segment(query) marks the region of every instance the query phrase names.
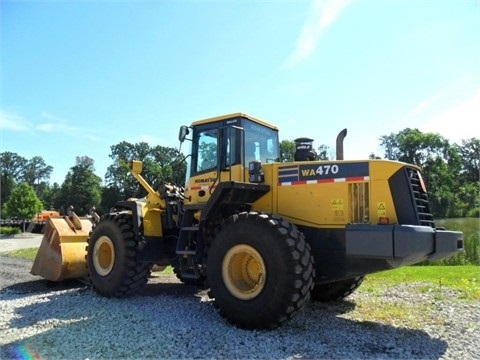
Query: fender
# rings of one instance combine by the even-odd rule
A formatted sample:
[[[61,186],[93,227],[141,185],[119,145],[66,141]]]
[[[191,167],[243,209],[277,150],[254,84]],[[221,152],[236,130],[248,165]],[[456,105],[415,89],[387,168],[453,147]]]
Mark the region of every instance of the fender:
[[[160,262],[163,258],[164,247],[163,244],[163,237],[143,236],[143,218],[141,214],[141,203],[137,201],[133,201],[122,201],[118,202],[110,213],[130,212],[133,220],[133,229],[138,242],[139,251],[137,255],[137,261],[142,262]]]

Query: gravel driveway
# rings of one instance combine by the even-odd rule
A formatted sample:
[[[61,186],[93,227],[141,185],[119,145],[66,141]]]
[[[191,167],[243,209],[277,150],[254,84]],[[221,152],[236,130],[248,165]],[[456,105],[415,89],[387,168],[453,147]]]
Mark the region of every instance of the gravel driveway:
[[[124,299],[109,299],[98,296],[84,284],[74,281],[51,283],[29,274],[32,262],[0,255],[0,359],[44,359],[207,359],[453,359],[480,359],[480,302],[468,302],[459,299],[455,291],[445,290],[440,298],[435,291],[422,293],[412,284],[389,288],[379,294],[370,294],[360,289],[345,301],[334,304],[311,303],[295,318],[275,331],[248,331],[235,328],[224,321],[204,292],[178,282],[174,276],[155,273],[141,294]],[[377,304],[381,306],[413,308],[409,318],[364,320],[360,304]]]
[[[37,247],[40,245],[43,235],[39,234],[27,233],[20,234],[7,236],[3,235],[0,236],[0,253],[13,251],[25,248],[32,248]]]

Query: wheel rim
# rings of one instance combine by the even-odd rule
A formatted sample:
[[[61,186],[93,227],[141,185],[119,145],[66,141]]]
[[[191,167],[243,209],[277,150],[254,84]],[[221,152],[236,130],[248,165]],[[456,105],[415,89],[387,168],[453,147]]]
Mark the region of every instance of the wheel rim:
[[[232,247],[226,254],[223,260],[222,267],[222,276],[225,285],[232,295],[243,300],[249,300],[259,295],[265,286],[266,272],[265,264],[262,257],[257,250],[248,245],[243,244]]]
[[[104,276],[108,275],[111,271],[113,267],[114,263],[115,255],[115,249],[113,243],[109,237],[105,236],[99,237],[94,246],[93,260],[93,264],[96,271],[99,275]]]

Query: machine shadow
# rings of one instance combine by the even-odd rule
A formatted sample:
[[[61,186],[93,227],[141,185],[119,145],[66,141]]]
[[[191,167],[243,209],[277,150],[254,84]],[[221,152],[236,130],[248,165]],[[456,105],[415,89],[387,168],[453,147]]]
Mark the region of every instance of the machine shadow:
[[[0,293],[5,293],[29,296],[35,294],[49,293],[53,291],[58,291],[74,289],[86,290],[91,287],[85,280],[73,279],[67,279],[55,282],[44,279],[34,279],[30,281],[25,281],[2,287]],[[199,292],[205,290],[196,286],[183,284],[173,275],[152,273],[146,285],[135,294],[141,296],[157,296],[161,294],[166,294],[174,296],[192,296]]]
[[[59,291],[73,289],[77,288],[80,289],[84,289],[88,287],[86,284],[76,279],[69,279],[61,281],[55,282],[43,279],[33,279],[35,280],[21,282],[6,286],[1,288],[0,293],[6,293],[18,295],[23,295],[28,296],[36,294],[47,293],[54,291]]]

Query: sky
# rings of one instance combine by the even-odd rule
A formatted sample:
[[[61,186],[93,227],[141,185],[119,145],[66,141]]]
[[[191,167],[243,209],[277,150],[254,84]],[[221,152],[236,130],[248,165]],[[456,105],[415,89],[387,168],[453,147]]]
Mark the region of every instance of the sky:
[[[480,135],[480,0],[403,0],[237,1],[217,0],[193,1],[11,1],[1,0],[0,152],[13,152],[27,159],[40,155],[53,169],[49,182],[61,184],[79,155],[93,158],[97,176],[104,178],[107,167],[112,164],[110,147],[124,141],[179,148],[178,128],[197,120],[241,111],[280,127],[280,140],[293,140],[299,137],[313,137],[315,146],[326,145],[334,149],[336,136],[344,127],[349,131],[344,143],[345,159],[366,159],[371,153],[384,156],[379,137],[397,133],[406,128],[437,133],[454,143]]]

